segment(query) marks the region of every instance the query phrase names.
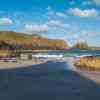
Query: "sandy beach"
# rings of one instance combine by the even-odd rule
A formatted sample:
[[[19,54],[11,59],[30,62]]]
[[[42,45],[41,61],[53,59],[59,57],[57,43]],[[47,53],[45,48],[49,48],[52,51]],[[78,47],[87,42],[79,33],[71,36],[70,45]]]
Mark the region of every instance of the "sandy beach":
[[[82,70],[76,68],[74,71],[78,73],[82,76],[98,84],[100,84],[100,72],[98,71],[94,71]]]
[[[94,82],[87,78],[74,71],[67,69],[69,67],[68,63],[64,62],[54,62],[50,61],[44,64],[35,65],[31,67],[19,68],[16,69],[0,70],[0,99],[3,100],[42,100],[81,100],[100,100],[100,94],[99,96],[100,90],[100,86]]]
[[[83,57],[81,58],[80,58],[79,62],[78,60],[76,64],[75,62],[73,66],[75,67],[75,71],[81,75],[97,83],[98,84],[100,84],[100,57]]]
[[[31,60],[24,60],[26,61],[22,60],[17,60],[17,62],[10,62],[12,61],[8,62],[0,61],[0,70],[3,69],[9,69],[20,68],[24,67],[31,66],[39,64],[45,63],[45,61],[37,59],[33,60],[35,59]]]
[[[100,84],[100,80],[99,75],[100,77],[100,72],[99,71],[95,71],[83,70],[79,69],[74,66],[74,64],[76,61],[77,60],[72,57],[66,57],[68,58],[58,59],[54,59],[42,60],[38,59],[28,60],[17,60],[17,62],[8,62],[0,61],[0,70],[14,69],[28,67],[35,65],[47,63],[45,62],[50,61],[55,62],[56,61],[61,62],[62,61],[66,63],[71,67],[67,68],[69,69],[80,74],[82,76],[99,84]]]

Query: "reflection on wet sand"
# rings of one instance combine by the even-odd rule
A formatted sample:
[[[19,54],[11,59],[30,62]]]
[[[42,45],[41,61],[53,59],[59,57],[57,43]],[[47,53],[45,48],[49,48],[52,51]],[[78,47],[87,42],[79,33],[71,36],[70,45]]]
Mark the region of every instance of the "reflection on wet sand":
[[[28,67],[24,68],[11,69],[7,70],[0,70],[0,99],[3,100],[68,100],[66,99],[71,100],[100,100],[100,94],[99,96],[100,90],[100,85],[82,76],[78,73],[74,71],[70,70],[68,70],[64,67],[68,67],[67,62],[65,65],[65,62],[53,62],[51,61],[44,64],[41,64]]]

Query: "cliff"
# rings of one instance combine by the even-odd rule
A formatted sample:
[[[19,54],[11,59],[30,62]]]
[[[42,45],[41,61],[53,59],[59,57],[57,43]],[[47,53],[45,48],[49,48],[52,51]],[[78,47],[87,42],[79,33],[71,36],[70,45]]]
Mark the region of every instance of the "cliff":
[[[55,39],[50,39],[42,37],[37,35],[33,35],[32,38],[33,38],[33,42],[36,46],[41,48],[42,50],[42,48],[53,49],[64,49],[68,48],[68,47],[67,43],[63,40]]]
[[[69,46],[67,44],[64,40],[56,39],[51,39],[45,38],[41,36],[34,34],[36,35],[30,35],[22,33],[15,32],[9,31],[0,31],[0,46],[3,42],[3,44],[8,44],[8,47],[10,45],[19,46],[24,48],[28,48],[29,50],[29,48],[34,49],[50,49],[57,50],[55,49],[60,50],[65,49]]]
[[[88,50],[89,48],[88,44],[84,42],[77,42],[73,47],[73,48],[83,50]]]

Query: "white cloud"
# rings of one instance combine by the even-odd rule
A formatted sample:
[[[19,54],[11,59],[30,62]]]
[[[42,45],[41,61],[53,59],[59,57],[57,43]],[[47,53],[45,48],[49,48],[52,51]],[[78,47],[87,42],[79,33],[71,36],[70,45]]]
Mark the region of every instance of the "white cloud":
[[[48,25],[51,26],[61,27],[62,26],[62,22],[54,20],[52,20],[48,22]]]
[[[41,25],[43,24],[39,25],[26,24],[25,26],[25,30],[29,32],[39,33],[43,32],[47,32],[49,29],[48,25],[45,24]]]
[[[48,32],[51,28],[55,28],[59,29],[57,28],[66,29],[70,27],[70,25],[69,24],[61,22],[62,21],[56,20],[51,20],[46,23],[42,24],[26,24],[25,27],[25,31],[30,32],[37,33]]]
[[[0,18],[0,24],[12,24],[13,23],[12,19],[8,18],[4,17],[6,18]]]
[[[98,16],[98,11],[95,9],[90,9],[82,10],[78,8],[75,8],[71,9],[71,12],[75,15],[81,17],[94,17]]]
[[[47,24],[52,27],[60,27],[65,28],[69,27],[69,24],[66,24],[60,21],[56,20],[52,20],[47,23]]]
[[[96,3],[94,4],[100,5],[100,0],[94,0],[92,1]]]
[[[66,17],[66,15],[64,13],[60,12],[56,12],[56,15],[59,17]]]
[[[58,12],[54,10],[51,6],[48,6],[47,11],[48,9],[48,14],[54,16],[58,17],[62,17],[63,18],[67,16],[62,12]]]

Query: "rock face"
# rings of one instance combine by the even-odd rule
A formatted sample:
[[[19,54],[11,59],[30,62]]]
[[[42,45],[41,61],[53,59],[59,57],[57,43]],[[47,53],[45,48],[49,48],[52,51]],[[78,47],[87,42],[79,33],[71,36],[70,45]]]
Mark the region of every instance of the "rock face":
[[[83,50],[87,50],[89,47],[87,43],[83,42],[79,42],[75,44],[74,48]]]
[[[53,50],[51,49],[56,50],[62,50],[68,48],[68,47],[67,43],[63,40],[57,39],[51,39],[45,38],[41,36],[37,35],[29,35],[22,33],[13,32],[9,31],[1,31],[0,34],[0,42],[5,43],[9,45],[19,46],[24,48],[33,49],[48,49],[46,50],[50,49]]]
[[[100,57],[97,57],[92,56],[88,57],[84,57],[80,58],[80,60],[76,63],[75,64],[76,67],[82,69],[95,70],[100,70]]]
[[[40,36],[34,36],[33,34],[33,44],[37,45],[36,46],[36,47],[40,47],[42,50],[44,48],[49,49],[53,49],[57,50],[58,49],[63,49],[61,50],[66,49],[68,48],[68,47],[67,43],[63,40],[57,39],[50,39],[44,38]]]

